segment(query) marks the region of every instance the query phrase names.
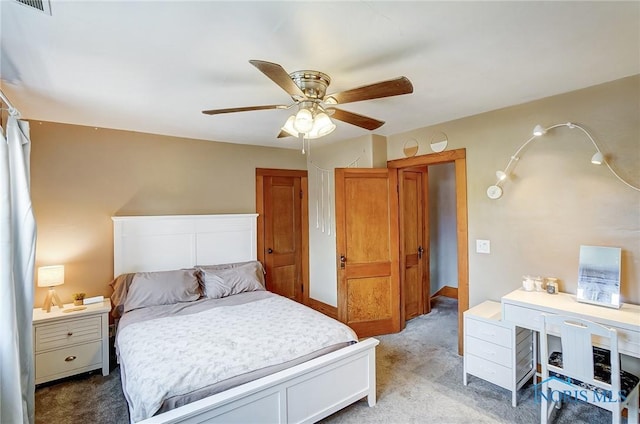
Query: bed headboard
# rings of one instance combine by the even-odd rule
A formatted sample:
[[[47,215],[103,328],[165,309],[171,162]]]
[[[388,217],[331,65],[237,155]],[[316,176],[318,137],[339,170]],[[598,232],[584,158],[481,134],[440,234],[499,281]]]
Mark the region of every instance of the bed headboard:
[[[225,214],[221,215],[178,215],[156,216],[120,216],[112,217],[114,225],[114,278],[124,273],[150,271],[161,271],[193,267],[199,265],[218,264],[256,260],[257,252],[257,214]]]

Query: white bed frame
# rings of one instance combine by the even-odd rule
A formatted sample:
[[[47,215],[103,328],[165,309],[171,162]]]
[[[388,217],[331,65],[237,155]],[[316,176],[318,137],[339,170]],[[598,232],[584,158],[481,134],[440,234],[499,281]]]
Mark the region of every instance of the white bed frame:
[[[371,338],[307,362],[152,417],[140,423],[313,423],[365,397],[370,407],[376,404],[375,348],[379,342]],[[256,214],[234,214],[230,215],[193,215],[114,217],[114,276],[129,272],[169,270],[204,265],[238,262],[256,259]]]

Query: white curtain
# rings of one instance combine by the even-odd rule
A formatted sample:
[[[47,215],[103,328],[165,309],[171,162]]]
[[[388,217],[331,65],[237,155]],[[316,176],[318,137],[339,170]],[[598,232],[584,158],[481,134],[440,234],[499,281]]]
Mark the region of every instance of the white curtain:
[[[29,161],[30,153],[29,124],[10,115],[7,123],[6,135],[0,131],[0,340],[0,423],[14,424],[34,422],[34,375],[32,329],[32,319],[34,288],[34,270],[36,231],[30,195]]]

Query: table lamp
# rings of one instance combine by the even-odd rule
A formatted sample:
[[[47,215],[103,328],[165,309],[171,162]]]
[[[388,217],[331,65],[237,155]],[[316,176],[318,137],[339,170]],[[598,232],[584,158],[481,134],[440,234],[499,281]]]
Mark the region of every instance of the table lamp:
[[[38,287],[48,287],[49,289],[42,310],[50,312],[52,304],[56,304],[60,308],[64,307],[53,287],[64,284],[64,265],[54,265],[52,266],[47,266],[38,268]]]

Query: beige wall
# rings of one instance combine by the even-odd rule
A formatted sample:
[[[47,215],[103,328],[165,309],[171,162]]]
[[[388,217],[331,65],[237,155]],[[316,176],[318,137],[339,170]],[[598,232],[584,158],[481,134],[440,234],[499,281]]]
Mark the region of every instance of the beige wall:
[[[211,142],[123,131],[31,121],[32,152],[31,159],[32,197],[38,232],[36,266],[65,264],[66,283],[56,289],[63,302],[70,302],[72,293],[82,291],[89,296],[112,294],[108,284],[113,276],[113,243],[111,215],[140,215],[238,213],[255,212],[255,168],[306,169],[306,157],[296,150],[268,148]],[[36,288],[35,304],[40,306],[46,294],[46,289]]]
[[[505,183],[503,197],[495,202],[486,198],[486,188],[495,182],[495,170],[504,168],[511,155],[526,140],[537,122],[545,126],[570,121],[584,125],[594,136],[616,171],[636,185],[640,184],[640,75],[590,88],[391,136],[387,140],[387,159],[401,158],[404,141],[413,137],[421,144],[419,154],[429,153],[428,141],[440,130],[450,138],[447,149],[466,148],[469,219],[470,306],[487,299],[497,300],[505,293],[520,286],[521,274],[536,274],[560,277],[564,291],[575,292],[580,244],[618,246],[623,248],[623,275],[622,292],[625,300],[640,304],[640,194],[623,185],[603,166],[597,168],[588,162],[594,150],[588,139],[576,129],[560,128],[531,143],[522,154],[513,179]],[[307,158],[297,150],[263,148],[32,121],[32,195],[38,228],[36,266],[64,263],[67,273],[66,284],[56,289],[66,303],[75,291],[85,291],[89,295],[110,295],[108,284],[112,277],[112,215],[228,213],[255,211],[255,167],[307,169]],[[323,154],[321,145],[311,146],[311,162],[322,168],[347,165],[356,157],[346,144],[334,144]],[[311,295],[333,305],[335,286],[314,284],[322,279],[311,278]],[[475,254],[475,239],[490,239],[492,252],[488,255]],[[44,289],[36,289],[35,304],[39,305],[45,297]],[[381,136],[366,137],[374,147],[379,145]],[[321,162],[325,153],[336,163]],[[334,242],[328,257],[333,265]],[[381,155],[367,156],[376,163]],[[311,216],[310,227],[316,224]]]
[[[449,143],[447,149],[466,148],[467,162],[470,307],[486,299],[499,300],[502,295],[521,286],[522,274],[553,276],[561,279],[561,290],[575,294],[580,245],[616,246],[623,248],[622,287],[623,301],[640,303],[640,192],[632,190],[616,179],[606,166],[593,166],[589,161],[595,150],[591,142],[580,130],[563,127],[550,131],[546,136],[535,140],[522,152],[513,177],[504,183],[504,196],[498,200],[489,200],[486,195],[486,188],[495,183],[495,171],[505,167],[510,157],[528,139],[535,124],[539,123],[546,127],[558,123],[575,122],[585,127],[594,137],[616,171],[636,186],[640,186],[640,76],[634,76],[593,87],[388,137],[388,159],[402,158],[402,145],[410,138],[415,138],[420,144],[419,154],[429,154],[429,141],[436,132],[441,131],[448,135]],[[490,239],[491,254],[475,254],[475,239]]]

